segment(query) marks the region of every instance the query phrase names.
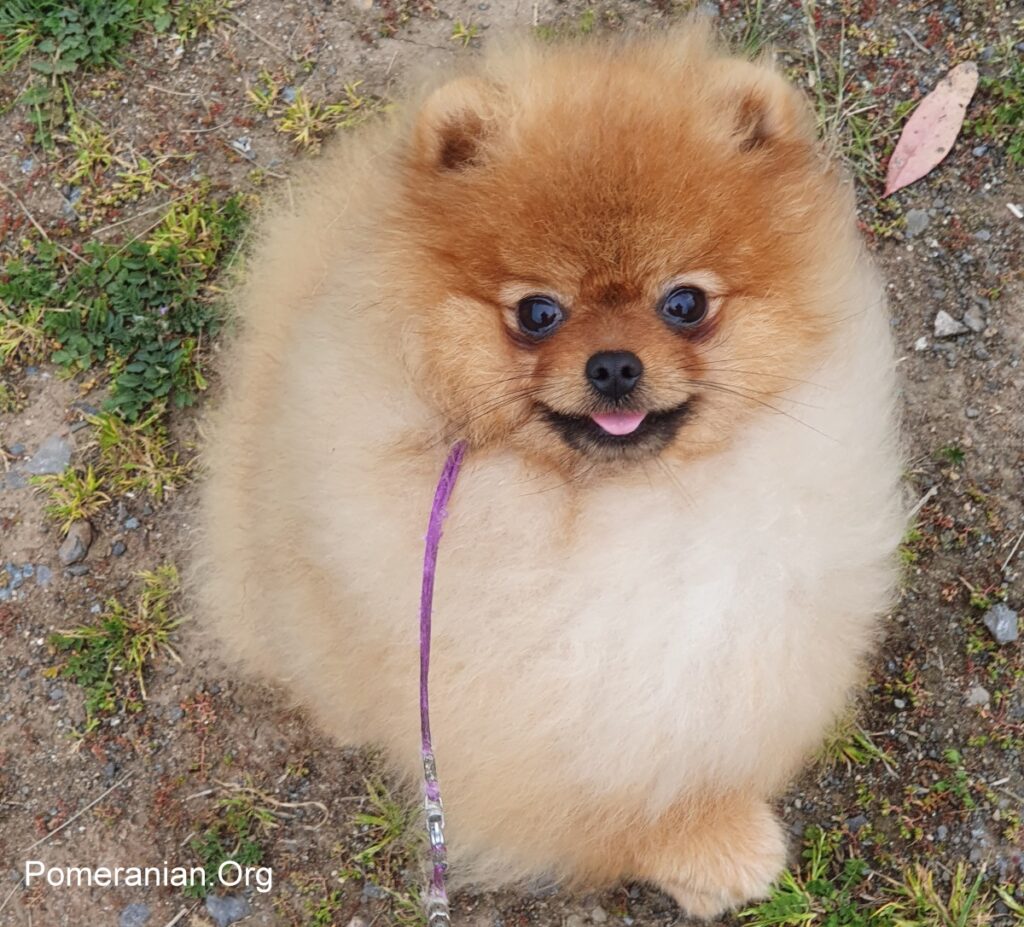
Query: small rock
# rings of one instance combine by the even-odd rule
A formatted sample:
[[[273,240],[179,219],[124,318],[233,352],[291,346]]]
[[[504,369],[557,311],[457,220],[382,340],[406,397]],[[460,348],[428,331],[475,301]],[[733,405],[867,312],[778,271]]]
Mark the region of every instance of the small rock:
[[[375,900],[382,899],[387,897],[387,892],[379,886],[367,880],[362,887],[362,898],[365,900]]]
[[[859,814],[846,820],[846,825],[852,833],[856,833],[869,822],[866,816],[862,814]]]
[[[86,575],[90,573],[91,569],[89,565],[84,563],[77,563],[66,568],[65,573],[68,575],[75,577]]]
[[[925,210],[917,209],[910,209],[905,216],[905,233],[908,238],[912,238],[922,233],[928,226],[930,219],[929,215]]]
[[[255,156],[252,147],[251,138],[248,136],[243,136],[230,141],[230,147],[247,160],[254,160]]]
[[[282,88],[281,93],[281,98],[283,102],[290,105],[295,102],[297,95],[296,87],[288,85]]]
[[[66,696],[62,688],[55,686],[48,691],[48,698],[53,701],[57,701],[61,700]]]
[[[38,564],[35,569],[35,577],[36,585],[40,587],[47,587],[52,579],[52,570],[47,566],[43,564]]]
[[[35,164],[33,159],[29,158],[22,161],[20,165],[20,169],[24,174],[28,174],[32,172],[34,168]]]
[[[590,918],[593,923],[605,923],[608,919],[608,914],[602,907],[597,906],[590,911]]]
[[[702,16],[705,16],[712,19],[716,18],[721,14],[717,3],[713,2],[702,2],[697,7],[697,13]]]
[[[965,410],[965,416],[969,419],[976,419],[979,417],[980,413],[978,409],[974,407],[967,407]]]
[[[977,304],[973,304],[965,313],[962,320],[964,325],[973,332],[977,333],[981,333],[985,331],[987,324],[985,317],[981,309]]]
[[[125,529],[130,530],[137,530],[140,525],[138,518],[131,516],[126,519],[123,523]]]
[[[143,927],[150,920],[150,910],[148,905],[140,903],[133,903],[125,907],[121,912],[118,923],[119,927]]]
[[[1018,640],[1018,613],[1003,603],[999,603],[986,611],[982,620],[998,644],[1005,644]]]
[[[904,710],[907,704],[905,700],[897,698],[893,702],[895,708],[899,710]]]
[[[976,157],[983,157],[987,153],[988,147],[985,145],[979,145],[972,150],[972,154]]]
[[[90,523],[86,520],[78,520],[72,524],[58,552],[58,556],[62,565],[67,566],[78,563],[85,558],[93,539],[93,533]]]
[[[987,705],[990,701],[990,693],[983,686],[974,686],[969,691],[966,700],[967,706],[980,706]]]
[[[945,841],[948,836],[948,827],[944,824],[938,826],[936,830],[936,836],[938,840]]]
[[[124,555],[127,549],[125,543],[119,539],[111,546],[111,555],[115,557],[120,557]]]
[[[27,473],[34,475],[55,474],[62,473],[69,465],[73,449],[71,443],[59,435],[52,435],[44,440],[30,460],[26,463],[24,468]]]
[[[349,921],[347,927],[368,927],[367,921],[363,918],[357,915]]]
[[[992,236],[990,231],[986,229],[982,229],[975,233],[973,237],[977,240],[982,242],[986,242],[990,241]]]
[[[225,927],[245,917],[250,913],[251,909],[245,898],[239,895],[235,896],[219,896],[211,894],[206,897],[206,911],[214,920],[218,927]]]
[[[582,916],[578,914],[572,914],[565,919],[564,927],[585,927],[586,922]]]
[[[165,711],[165,716],[169,721],[174,722],[180,721],[184,714],[183,709],[179,706],[169,706]]]
[[[926,350],[929,344],[928,336],[922,336],[916,340],[914,346],[914,350],[919,352]]]
[[[14,457],[19,457],[23,456],[26,450],[25,445],[19,442],[11,445],[8,449],[9,454]]]
[[[934,333],[936,338],[944,338],[953,337],[967,332],[968,328],[963,324],[955,319],[944,310],[939,310],[934,321]]]

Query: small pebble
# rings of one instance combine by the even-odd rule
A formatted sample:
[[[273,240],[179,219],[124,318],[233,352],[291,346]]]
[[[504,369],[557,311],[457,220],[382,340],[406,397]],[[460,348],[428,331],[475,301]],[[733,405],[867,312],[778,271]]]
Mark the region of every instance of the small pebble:
[[[1018,639],[1018,613],[1004,603],[1000,603],[987,610],[982,620],[998,644],[1008,644]]]
[[[906,222],[905,229],[906,237],[913,238],[920,234],[927,228],[931,218],[925,210],[917,209],[911,209],[906,213],[905,218]]]
[[[139,528],[140,524],[139,520],[136,517],[132,516],[124,520],[123,524],[126,530],[135,530]]]
[[[922,336],[917,339],[914,345],[914,350],[918,352],[923,351],[927,349],[929,344],[929,340],[927,336]]]
[[[79,563],[69,566],[65,571],[65,573],[71,576],[76,577],[86,575],[90,573],[91,569],[89,565],[84,563]]]
[[[937,338],[945,338],[952,337],[966,333],[968,329],[965,325],[955,319],[944,310],[939,310],[934,321],[934,333]]]
[[[148,905],[140,903],[134,903],[128,905],[121,911],[118,923],[118,927],[144,927],[150,919],[150,910]]]
[[[24,469],[28,474],[35,475],[55,474],[62,473],[69,465],[73,449],[72,444],[63,437],[58,435],[52,435],[44,440],[30,460],[25,464]]]
[[[974,333],[980,333],[984,332],[987,326],[985,316],[980,306],[973,304],[965,313],[962,320],[964,325]]]
[[[990,231],[986,229],[982,229],[974,234],[974,238],[979,241],[986,242],[990,241],[992,236]]]
[[[990,702],[991,696],[987,689],[981,686],[974,686],[969,691],[966,700],[966,705],[974,707],[986,705]]]
[[[78,563],[85,559],[93,539],[93,533],[90,523],[84,519],[80,519],[71,525],[65,538],[58,551],[58,557],[62,565],[67,566]]]
[[[127,549],[125,543],[120,540],[114,542],[111,548],[111,554],[115,557],[120,557],[124,555]]]
[[[590,913],[590,918],[592,922],[596,924],[601,923],[605,923],[608,919],[608,914],[602,907],[596,906]]]
[[[219,896],[211,894],[206,897],[206,910],[216,923],[218,927],[225,927],[246,917],[251,911],[249,904],[243,896]]]

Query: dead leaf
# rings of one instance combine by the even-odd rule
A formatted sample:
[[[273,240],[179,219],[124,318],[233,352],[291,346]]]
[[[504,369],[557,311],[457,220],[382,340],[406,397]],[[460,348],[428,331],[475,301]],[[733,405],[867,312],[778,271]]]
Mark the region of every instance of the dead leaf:
[[[946,157],[954,145],[963,123],[967,107],[975,92],[979,80],[976,62],[968,61],[953,68],[921,102],[906,123],[888,166],[884,196],[889,195],[926,175]]]

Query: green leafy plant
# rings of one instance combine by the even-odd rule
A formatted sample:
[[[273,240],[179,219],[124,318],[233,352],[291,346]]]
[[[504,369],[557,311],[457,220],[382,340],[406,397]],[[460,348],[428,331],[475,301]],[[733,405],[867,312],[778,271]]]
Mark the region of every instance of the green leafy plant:
[[[50,242],[39,242],[33,254],[8,261],[0,276],[0,300],[6,318],[29,319],[56,347],[50,360],[68,370],[82,370],[99,363],[110,375],[110,396],[104,406],[132,423],[159,407],[190,405],[207,384],[202,372],[202,340],[221,323],[211,279],[221,256],[240,238],[245,221],[244,200],[236,195],[219,202],[200,198],[183,212],[174,210],[148,240],[134,240],[119,247],[94,241],[85,244],[81,261],[72,262]]]

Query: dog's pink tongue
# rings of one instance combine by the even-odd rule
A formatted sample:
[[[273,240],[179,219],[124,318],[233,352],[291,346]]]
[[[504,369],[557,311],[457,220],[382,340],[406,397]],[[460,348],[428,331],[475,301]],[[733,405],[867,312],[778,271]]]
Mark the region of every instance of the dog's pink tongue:
[[[638,428],[646,416],[645,412],[624,412],[620,413],[600,413],[592,415],[592,419],[607,433],[618,436],[628,435]]]

